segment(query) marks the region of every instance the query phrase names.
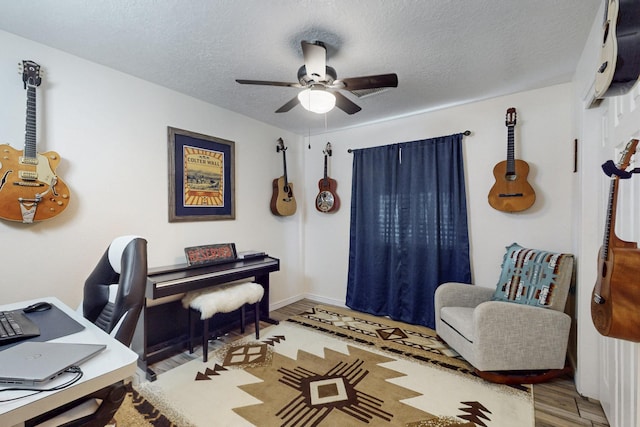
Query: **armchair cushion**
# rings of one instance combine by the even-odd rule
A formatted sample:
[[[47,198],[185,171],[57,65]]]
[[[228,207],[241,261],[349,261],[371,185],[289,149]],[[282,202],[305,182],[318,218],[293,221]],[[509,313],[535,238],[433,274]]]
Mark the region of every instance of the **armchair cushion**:
[[[565,305],[569,286],[558,286],[558,283],[566,283],[570,281],[573,268],[573,255],[526,248],[514,243],[508,247],[503,259],[501,274],[492,300],[499,301],[512,302],[544,308],[550,308],[563,310]]]
[[[473,318],[475,309],[468,307],[443,307],[440,313],[441,320],[454,330],[463,338],[473,344],[474,339],[474,325]]]

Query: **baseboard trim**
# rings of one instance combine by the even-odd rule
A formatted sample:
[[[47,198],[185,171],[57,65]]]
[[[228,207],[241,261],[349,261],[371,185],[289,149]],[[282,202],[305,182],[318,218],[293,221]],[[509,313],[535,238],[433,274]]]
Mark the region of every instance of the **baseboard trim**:
[[[319,303],[324,304],[332,305],[340,307],[346,307],[345,302],[341,300],[338,300],[317,295],[313,294],[298,294],[300,295],[293,296],[277,302],[271,303],[269,306],[270,311],[274,311],[304,299],[308,299]]]

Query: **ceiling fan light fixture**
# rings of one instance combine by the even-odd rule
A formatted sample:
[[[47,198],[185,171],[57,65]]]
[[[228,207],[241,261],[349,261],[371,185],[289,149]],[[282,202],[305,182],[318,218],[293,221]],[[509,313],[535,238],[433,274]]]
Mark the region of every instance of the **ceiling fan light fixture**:
[[[334,108],[336,101],[335,95],[330,92],[323,89],[314,88],[310,88],[302,91],[298,94],[298,98],[302,106],[307,110],[315,113],[322,114],[328,112]]]

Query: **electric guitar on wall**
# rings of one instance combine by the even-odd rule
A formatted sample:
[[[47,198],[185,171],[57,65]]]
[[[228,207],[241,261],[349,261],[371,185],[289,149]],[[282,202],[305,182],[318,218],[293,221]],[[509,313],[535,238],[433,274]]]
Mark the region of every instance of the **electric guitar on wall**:
[[[640,48],[640,0],[605,0],[605,14],[603,28],[603,37],[601,49],[600,64],[596,76],[594,89],[596,98],[615,96],[625,94],[631,90],[640,76],[640,56],[638,52]]]
[[[514,128],[516,124],[516,109],[512,107],[507,110],[506,117],[506,125],[508,129],[507,148],[507,160],[499,162],[493,169],[493,173],[496,181],[490,190],[488,197],[489,204],[496,209],[505,212],[516,212],[526,210],[534,204],[536,197],[534,190],[528,182],[527,178],[529,171],[529,166],[525,161],[514,158]]]
[[[624,241],[618,238],[615,233],[616,211],[618,192],[619,176],[612,174],[603,242],[598,258],[598,277],[592,293],[591,308],[592,321],[599,333],[605,336],[640,342],[640,252],[635,242]],[[617,168],[623,171],[627,168],[638,144],[638,139],[633,139],[629,143],[622,154]]]
[[[320,179],[318,183],[319,189],[315,204],[318,211],[325,213],[329,213],[337,211],[340,205],[340,201],[336,192],[337,186],[337,181],[329,177],[327,173],[327,158],[332,155],[331,143],[327,143],[324,153],[324,178]]]
[[[284,175],[278,178],[274,179],[272,184],[273,188],[273,192],[270,204],[271,211],[274,215],[281,216],[288,216],[293,215],[296,211],[297,206],[295,198],[293,194],[293,184],[288,181],[287,174],[286,155],[285,153],[287,149],[284,145],[282,138],[278,138],[277,152],[282,152],[283,157]]]
[[[7,220],[29,223],[50,219],[63,212],[68,205],[70,195],[68,187],[55,173],[55,169],[61,161],[58,153],[51,151],[44,153],[37,153],[36,146],[36,89],[41,83],[41,77],[40,66],[32,61],[24,60],[21,65],[23,84],[27,92],[25,145],[23,151],[16,150],[7,144],[0,145],[0,218]]]

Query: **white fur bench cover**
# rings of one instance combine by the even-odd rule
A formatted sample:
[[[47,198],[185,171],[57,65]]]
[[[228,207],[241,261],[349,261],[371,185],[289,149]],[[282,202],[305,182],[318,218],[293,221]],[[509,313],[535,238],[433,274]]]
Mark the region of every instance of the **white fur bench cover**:
[[[231,312],[241,307],[245,304],[254,304],[262,300],[264,290],[262,286],[253,282],[230,284],[217,286],[196,291],[188,292],[182,299],[183,308],[192,308],[199,311],[201,315],[201,320],[209,319],[217,313],[222,312],[226,313]]]

